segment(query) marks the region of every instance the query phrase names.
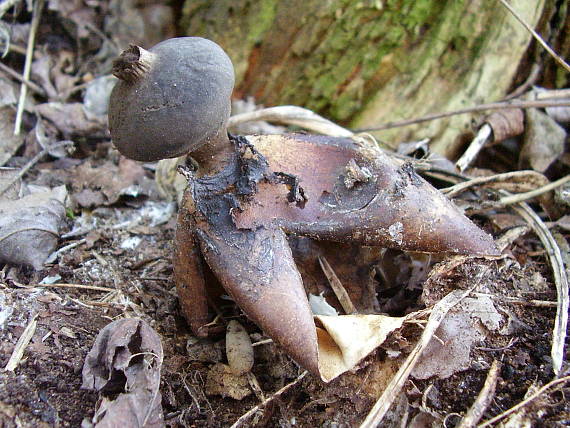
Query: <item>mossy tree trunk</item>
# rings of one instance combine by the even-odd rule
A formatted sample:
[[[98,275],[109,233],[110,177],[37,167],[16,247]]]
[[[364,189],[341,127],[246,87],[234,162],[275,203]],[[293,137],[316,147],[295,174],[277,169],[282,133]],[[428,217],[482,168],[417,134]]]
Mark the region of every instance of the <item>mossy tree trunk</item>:
[[[187,0],[182,23],[188,34],[211,38],[227,50],[235,65],[237,76],[236,97],[251,96],[267,106],[291,104],[307,107],[341,123],[357,128],[498,100],[507,92],[530,41],[530,35],[501,5],[498,0],[373,0],[369,1],[331,0],[215,0]],[[469,129],[471,117],[462,116],[430,123],[376,133],[377,137],[394,146],[403,141],[429,137],[433,140],[432,148],[449,156],[455,155]],[[529,24],[535,26],[544,11],[546,0],[510,0],[511,4]]]

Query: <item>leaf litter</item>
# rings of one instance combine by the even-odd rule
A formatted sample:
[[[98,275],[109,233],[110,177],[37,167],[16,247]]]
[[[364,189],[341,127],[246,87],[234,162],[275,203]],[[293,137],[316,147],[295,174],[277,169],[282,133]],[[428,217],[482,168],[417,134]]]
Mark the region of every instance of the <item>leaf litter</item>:
[[[67,194],[65,186],[60,186],[53,189],[37,188],[32,193],[17,199],[0,199],[0,260],[5,263],[30,266],[37,270],[41,269],[45,261],[57,246],[59,234],[65,220],[65,201]]]
[[[100,331],[91,350],[86,358],[82,373],[82,388],[99,392],[101,396],[92,421],[94,427],[110,427],[119,425],[145,427],[164,427],[160,389],[160,377],[163,360],[163,350],[160,337],[144,320],[133,318],[115,320]]]
[[[401,252],[308,243],[302,238],[289,237],[307,289],[341,314],[346,311],[317,260],[323,256],[346,291],[362,319],[384,311],[396,325],[381,343],[352,340],[336,356],[356,369],[325,385],[305,374],[227,299],[218,303],[220,332],[237,319],[248,337],[256,341],[239,364],[249,368],[252,349],[254,365],[235,378],[223,333],[206,340],[189,337],[180,313],[172,284],[171,249],[174,220],[140,212],[168,206],[159,198],[152,177],[155,166],[130,164],[108,148],[105,118],[107,88],[112,80],[103,69],[125,44],[135,41],[150,44],[140,27],[155,9],[168,16],[167,6],[116,2],[94,2],[111,17],[103,25],[84,3],[48,1],[49,7],[86,50],[67,49],[70,54],[36,53],[32,77],[48,96],[28,96],[27,112],[35,106],[38,116],[25,112],[24,128],[31,136],[20,138],[8,152],[3,162],[18,169],[21,153],[38,151],[37,129],[56,129],[55,135],[47,132],[49,143],[68,138],[78,142],[78,154],[54,157],[32,169],[25,182],[40,181],[48,195],[66,183],[73,205],[59,205],[35,225],[56,239],[49,249],[18,253],[1,271],[0,327],[7,333],[0,344],[2,368],[7,363],[33,319],[38,322],[13,373],[1,373],[0,420],[69,425],[92,422],[97,393],[79,390],[81,366],[97,335],[117,328],[108,322],[123,313],[122,322],[136,323],[134,338],[153,336],[153,351],[127,349],[134,366],[123,365],[119,370],[134,376],[137,391],[140,405],[159,414],[155,405],[162,405],[165,424],[215,426],[270,421],[284,425],[319,426],[326,422],[354,425],[364,420],[370,409],[382,408],[387,420],[404,415],[441,422],[447,413],[465,413],[480,390],[494,359],[501,358],[502,365],[494,394],[501,404],[487,415],[516,404],[519,396],[530,395],[552,377],[553,361],[549,354],[555,299],[550,271],[545,267],[543,245],[531,235],[522,233],[508,241],[502,259],[436,257],[428,260]],[[461,197],[474,199],[467,206],[487,228],[501,214],[503,223],[495,222],[495,236],[518,226],[518,218],[495,206],[492,212],[476,201],[493,202],[493,187],[518,192],[546,185],[565,169],[565,153],[560,136],[545,139],[539,124],[523,138],[527,149],[525,164],[542,174],[535,185],[512,177],[483,188],[475,184]],[[430,313],[438,314],[441,304],[457,297],[456,289],[462,290],[462,299],[450,308],[437,327],[425,322]],[[311,115],[299,119],[297,109],[293,120],[275,110],[255,117],[286,124],[310,123]],[[497,151],[508,150],[509,140],[483,149],[474,163],[479,167]],[[16,102],[7,90],[4,108],[8,140],[14,119],[11,115]],[[44,266],[46,254],[79,242]],[[406,376],[395,377],[401,367],[409,370],[408,355],[419,360]],[[565,233],[563,216],[552,218],[551,227]],[[317,120],[313,125],[337,135],[339,129]],[[547,110],[547,114],[564,125],[564,111]],[[158,391],[157,370],[162,372],[161,402],[151,398]],[[379,349],[362,360],[358,345]],[[254,375],[266,399],[256,396],[250,375]],[[112,416],[115,399],[98,403]],[[165,348],[162,369],[156,358],[160,341]],[[416,341],[425,336],[423,354],[414,352]],[[389,400],[372,407],[386,390],[392,394]],[[349,318],[328,316],[321,326]],[[164,25],[160,38],[170,37],[171,27]],[[97,285],[103,290],[84,290],[81,285]],[[350,322],[346,328],[349,340],[355,328]],[[125,332],[115,331],[124,347]],[[82,65],[92,62],[98,66],[89,71]],[[26,44],[26,35],[11,41]],[[59,172],[56,163],[72,166]],[[122,245],[135,237],[137,245]],[[95,34],[103,26],[105,38]],[[466,170],[472,179],[478,171]],[[24,241],[43,241],[36,236]],[[233,395],[239,402],[222,398]],[[495,173],[482,171],[488,178]],[[138,352],[151,354],[131,357]]]

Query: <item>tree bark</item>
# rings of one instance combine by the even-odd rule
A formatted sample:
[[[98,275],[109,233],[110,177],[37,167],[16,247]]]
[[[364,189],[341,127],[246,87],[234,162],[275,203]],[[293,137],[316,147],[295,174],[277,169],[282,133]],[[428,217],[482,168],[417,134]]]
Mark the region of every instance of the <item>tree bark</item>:
[[[360,1],[338,0],[292,0],[288,1],[266,0],[187,0],[182,24],[188,34],[210,38],[227,50],[235,65],[237,81],[235,97],[254,96],[257,102],[270,106],[292,104],[307,107],[333,120],[354,128],[360,128],[498,100],[508,91],[532,36],[505,9],[498,0],[388,0]],[[432,139],[432,149],[450,157],[454,157],[467,141],[472,116],[465,115],[373,134],[394,148],[399,142],[427,138]],[[541,17],[547,0],[511,0],[510,3],[533,28]]]

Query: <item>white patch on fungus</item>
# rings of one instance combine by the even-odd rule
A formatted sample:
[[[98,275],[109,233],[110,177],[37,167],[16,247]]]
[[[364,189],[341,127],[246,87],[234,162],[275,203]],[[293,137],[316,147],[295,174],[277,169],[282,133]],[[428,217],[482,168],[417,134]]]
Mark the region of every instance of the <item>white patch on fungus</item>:
[[[397,222],[393,224],[387,229],[392,240],[399,245],[401,245],[403,241],[403,234],[404,228],[402,223],[401,222]]]

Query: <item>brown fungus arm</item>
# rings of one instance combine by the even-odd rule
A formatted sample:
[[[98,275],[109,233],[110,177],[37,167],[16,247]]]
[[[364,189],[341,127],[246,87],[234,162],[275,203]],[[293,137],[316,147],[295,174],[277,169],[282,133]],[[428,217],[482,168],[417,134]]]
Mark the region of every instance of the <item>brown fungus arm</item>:
[[[208,310],[206,288],[202,265],[202,258],[199,245],[196,240],[195,207],[189,191],[187,190],[180,205],[175,238],[174,271],[174,279],[182,311],[194,334],[203,337],[209,333],[202,327],[208,322]]]
[[[226,233],[207,224],[201,224],[198,235],[201,249],[208,264],[221,283],[245,314],[290,355],[295,361],[315,375],[319,377],[316,329],[301,278],[294,261],[285,234],[282,230],[261,228],[255,231],[234,231],[229,238]]]
[[[212,271],[245,314],[286,351],[294,360],[318,376],[317,340],[315,327],[301,278],[294,261],[284,232],[278,228],[259,228],[255,230],[238,230],[233,223],[232,212],[239,211],[241,205],[255,196],[258,186],[272,178],[264,157],[243,141],[233,138],[237,154],[234,160],[215,176],[190,179],[187,195],[194,203],[195,208],[184,215],[191,215],[201,253]],[[185,242],[176,242],[180,248]],[[201,292],[197,288],[194,293]]]
[[[288,233],[307,236],[317,239],[341,242],[351,242],[421,252],[444,252],[479,255],[496,255],[498,251],[491,237],[476,226],[448,199],[418,175],[410,164],[396,165],[386,155],[361,147],[349,139],[294,134],[283,135],[247,137],[267,160],[272,171],[287,171],[297,178],[306,195],[306,203],[301,207],[288,201],[289,188],[284,184],[266,181],[259,184],[257,194],[233,213],[235,223],[239,229],[255,229],[259,227],[280,227]]]

